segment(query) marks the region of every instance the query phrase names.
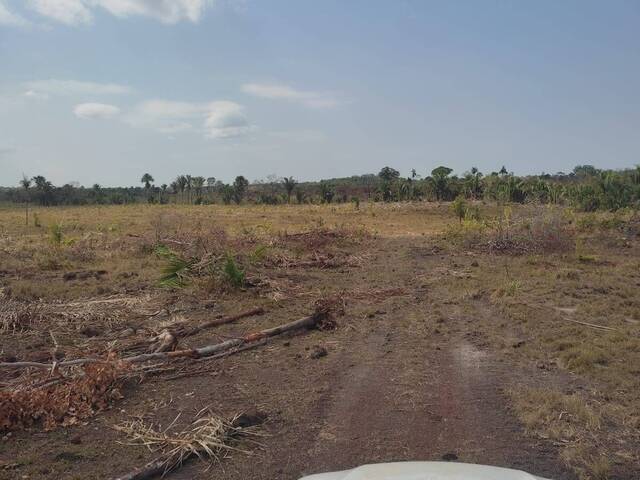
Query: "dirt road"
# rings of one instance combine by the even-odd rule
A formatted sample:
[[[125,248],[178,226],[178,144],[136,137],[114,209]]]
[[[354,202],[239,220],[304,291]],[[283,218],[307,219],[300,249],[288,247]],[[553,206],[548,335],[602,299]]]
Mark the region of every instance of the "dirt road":
[[[364,269],[349,271],[339,277],[338,286],[407,287],[407,295],[348,303],[347,313],[334,333],[314,331],[272,341],[268,345],[219,361],[210,372],[170,381],[151,378],[125,392],[125,400],[85,425],[44,434],[19,433],[1,444],[3,461],[10,459],[20,464],[16,470],[0,472],[0,478],[49,478],[54,474],[61,478],[109,478],[150,460],[154,454],[122,444],[123,437],[109,427],[127,418],[143,417],[166,427],[179,413],[184,421],[205,405],[226,415],[256,409],[267,415],[260,447],[250,457],[239,453],[206,471],[201,463],[192,462],[170,476],[176,479],[295,479],[305,474],[350,468],[365,463],[410,460],[454,460],[516,468],[557,480],[574,478],[559,462],[554,448],[526,437],[520,424],[509,411],[504,393],[509,387],[527,379],[531,375],[483,346],[471,321],[447,298],[442,298],[431,285],[438,280],[438,269],[448,265],[449,259],[416,253],[415,242],[388,241],[381,251],[395,253],[374,256]],[[255,318],[219,329],[221,337],[250,331],[267,322],[274,323],[297,314],[294,307],[273,311],[264,318]],[[326,356],[311,355],[319,347],[326,349]]]

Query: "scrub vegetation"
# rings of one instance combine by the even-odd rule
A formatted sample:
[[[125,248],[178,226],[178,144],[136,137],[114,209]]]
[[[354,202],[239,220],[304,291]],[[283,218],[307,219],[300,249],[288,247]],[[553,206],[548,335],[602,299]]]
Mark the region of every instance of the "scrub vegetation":
[[[179,203],[43,207],[36,197],[30,200],[28,225],[21,205],[0,208],[0,427],[3,436],[0,478],[103,478],[141,466],[151,459],[140,438],[131,446],[123,432],[139,432],[138,425],[173,449],[175,438],[190,438],[203,407],[218,425],[228,425],[240,414],[257,409],[267,422],[251,429],[260,442],[243,443],[230,459],[211,454],[222,478],[296,478],[303,473],[373,461],[451,458],[527,469],[543,477],[584,479],[633,478],[640,460],[640,215],[630,202],[615,210],[601,188],[597,208],[551,195],[518,203],[511,196],[493,198],[488,175],[462,193],[451,185],[468,185],[443,170],[413,184],[428,187],[438,201],[398,201],[399,176],[382,171],[376,193],[382,200],[335,203],[326,189],[323,202],[297,204],[297,182],[288,178],[278,206],[230,196],[232,205],[191,201],[179,189]],[[233,339],[235,348],[221,357],[195,358],[192,350]],[[315,328],[272,337],[261,332],[303,317]],[[580,183],[562,185],[563,193],[600,181],[601,172]],[[90,358],[103,362],[68,367],[65,361]],[[142,363],[129,358],[156,351],[157,359]],[[498,173],[494,180],[504,187],[515,177]],[[45,368],[10,368],[20,362],[49,365]],[[615,173],[633,189],[633,172]],[[192,478],[208,478],[193,461]],[[278,468],[266,458],[293,458]],[[266,450],[247,462],[248,450]],[[142,187],[153,194],[153,178]],[[177,358],[161,360],[170,351]]]

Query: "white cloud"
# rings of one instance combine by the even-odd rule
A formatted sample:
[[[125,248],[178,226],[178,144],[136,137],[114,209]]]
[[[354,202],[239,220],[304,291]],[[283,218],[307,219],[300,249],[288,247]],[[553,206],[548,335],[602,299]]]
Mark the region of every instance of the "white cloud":
[[[167,24],[172,24],[185,20],[196,23],[200,20],[206,8],[214,4],[214,0],[29,0],[29,6],[38,13],[51,19],[69,25],[74,25],[90,24],[93,20],[95,9],[100,8],[117,17],[124,18],[131,16],[146,16]]]
[[[93,19],[93,15],[87,6],[85,1],[81,0],[29,0],[28,5],[31,9],[44,16],[67,25],[75,25],[90,24]]]
[[[17,14],[10,11],[5,4],[3,0],[0,0],[0,25],[6,26],[21,27],[30,25],[30,22],[29,22],[21,16]]]
[[[205,103],[178,102],[158,99],[144,102],[135,107],[126,117],[125,121],[130,125],[135,127],[152,129],[164,133],[176,133],[194,129],[193,122],[199,122],[202,126],[196,129],[208,138],[228,138],[241,136],[246,134],[252,129],[243,112],[243,107],[235,102],[227,101],[217,101]]]
[[[24,93],[24,96],[29,98],[41,100],[45,100],[49,98],[49,95],[45,93],[34,91],[36,90],[29,90]]]
[[[234,102],[226,101],[217,101],[209,104],[209,110],[204,124],[205,130],[205,135],[210,138],[227,138],[240,136],[246,134],[251,128],[247,120],[242,111],[242,107]]]
[[[277,84],[267,84],[249,83],[242,86],[243,92],[258,97],[277,100],[285,100],[299,103],[307,107],[320,109],[336,107],[339,103],[333,94],[326,92],[304,91],[295,89],[287,85]]]
[[[64,80],[51,79],[46,80],[26,82],[25,86],[28,90],[25,93],[26,96],[31,97],[43,98],[49,95],[108,95],[125,94],[133,91],[130,87],[123,85],[108,83],[85,82],[72,80]]]
[[[89,119],[108,119],[116,117],[120,113],[120,109],[117,107],[112,105],[99,103],[84,103],[76,105],[73,111],[78,118]]]
[[[188,20],[195,23],[199,21],[205,9],[214,3],[213,0],[92,0],[93,3],[105,9],[115,16],[122,17],[137,15],[148,16],[169,24],[176,23],[182,20]]]

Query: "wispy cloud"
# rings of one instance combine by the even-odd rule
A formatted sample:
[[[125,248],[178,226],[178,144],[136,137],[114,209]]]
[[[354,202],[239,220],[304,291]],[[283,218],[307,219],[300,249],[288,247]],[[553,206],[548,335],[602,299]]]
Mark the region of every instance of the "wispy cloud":
[[[327,92],[309,91],[299,90],[287,85],[271,83],[270,84],[254,83],[250,83],[242,85],[242,91],[253,96],[275,100],[284,100],[299,103],[307,107],[320,109],[337,107],[340,103],[333,93]]]
[[[158,99],[144,102],[138,105],[125,117],[125,121],[130,125],[135,127],[152,129],[164,133],[176,133],[191,130],[200,131],[206,138],[228,138],[242,136],[250,132],[252,128],[243,112],[243,107],[235,102],[227,101],[218,101],[203,103],[180,102]],[[194,128],[193,124],[200,125]]]
[[[30,22],[21,16],[9,10],[4,1],[0,0],[0,25],[4,26],[17,27],[25,27],[30,25]]]
[[[131,93],[133,89],[125,85],[110,83],[100,83],[69,80],[47,79],[49,80],[32,81],[25,84],[26,91],[25,95],[29,97],[40,98],[44,98],[49,95],[59,95],[63,96],[80,95],[114,95]]]
[[[89,119],[110,119],[119,115],[120,109],[114,105],[99,103],[82,103],[84,104],[79,104],[73,109],[74,113],[78,118]]]
[[[151,18],[166,24],[174,24],[184,20],[196,23],[200,20],[206,8],[215,4],[214,0],[28,0],[28,6],[37,13],[50,19],[68,25],[77,26],[93,23],[95,10],[100,9],[120,18],[126,18],[132,16],[142,16]]]
[[[33,10],[39,14],[48,18],[67,25],[74,25],[91,24],[93,17],[91,12],[83,0],[28,0],[27,5]]]

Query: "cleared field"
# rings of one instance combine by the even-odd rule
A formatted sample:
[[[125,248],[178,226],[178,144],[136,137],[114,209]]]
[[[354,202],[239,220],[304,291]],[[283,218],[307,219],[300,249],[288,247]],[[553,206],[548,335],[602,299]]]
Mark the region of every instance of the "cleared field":
[[[211,466],[218,478],[296,478],[302,474],[351,467],[371,461],[449,459],[521,468],[548,478],[634,478],[640,464],[640,219],[633,212],[591,215],[537,206],[503,207],[478,203],[479,220],[458,222],[447,203],[281,206],[144,206],[35,209],[26,227],[24,209],[0,209],[0,353],[7,364],[23,361],[47,364],[80,358],[100,358],[109,369],[96,374],[88,367],[14,369],[5,364],[0,371],[0,428],[5,432],[0,447],[0,478],[110,478],[144,464],[156,456],[135,440],[135,425],[178,432],[187,428],[203,407],[226,419],[247,411],[261,419],[257,441],[238,439],[239,450]],[[198,349],[317,313],[319,302],[328,312],[332,325],[264,339],[218,359],[186,358],[124,366],[117,360],[160,348],[165,331],[173,337],[167,350]],[[198,325],[259,307],[265,313],[185,334]],[[172,474],[176,478],[211,478],[201,462],[190,462]]]

